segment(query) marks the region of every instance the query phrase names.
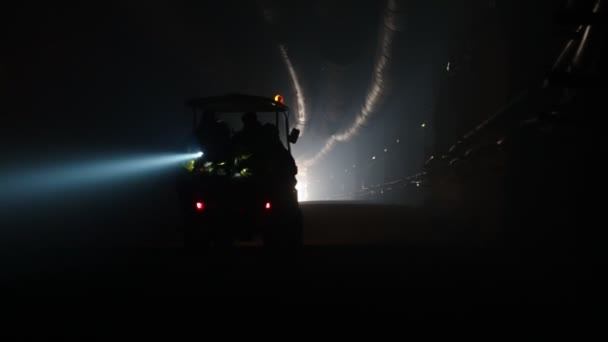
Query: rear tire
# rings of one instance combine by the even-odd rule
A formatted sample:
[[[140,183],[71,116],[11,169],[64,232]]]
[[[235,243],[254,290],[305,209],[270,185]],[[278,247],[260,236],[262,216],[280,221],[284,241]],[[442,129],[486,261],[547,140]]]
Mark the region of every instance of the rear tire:
[[[263,238],[264,246],[267,249],[273,251],[277,251],[289,253],[298,252],[302,248],[303,242],[302,220],[301,216],[299,213],[282,218],[266,231]]]
[[[193,256],[198,256],[205,255],[209,252],[210,240],[208,235],[202,232],[198,231],[186,230],[183,234],[183,241],[185,249],[187,254]]]

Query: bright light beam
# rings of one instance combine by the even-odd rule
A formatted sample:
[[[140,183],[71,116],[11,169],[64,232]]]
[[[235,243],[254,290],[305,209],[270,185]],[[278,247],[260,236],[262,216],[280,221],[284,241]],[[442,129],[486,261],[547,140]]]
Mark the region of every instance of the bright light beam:
[[[35,169],[21,170],[0,173],[0,200],[10,200],[17,197],[43,195],[60,191],[72,190],[78,187],[89,186],[93,187],[106,186],[108,182],[125,180],[131,177],[141,176],[175,167],[180,163],[203,156],[201,151],[196,153],[151,155],[98,161],[72,162],[57,166],[43,166]]]

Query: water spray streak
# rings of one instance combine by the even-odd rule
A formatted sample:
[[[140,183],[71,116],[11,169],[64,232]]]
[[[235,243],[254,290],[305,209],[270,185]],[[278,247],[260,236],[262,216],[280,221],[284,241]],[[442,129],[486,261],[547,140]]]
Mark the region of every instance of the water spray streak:
[[[198,157],[200,153],[189,153],[187,154],[168,154],[141,156],[109,160],[81,162],[71,162],[61,166],[41,167],[31,170],[15,170],[11,172],[4,172],[0,174],[0,200],[9,200],[20,197],[33,195],[38,196],[61,191],[72,190],[79,187],[90,186],[94,187],[105,186],[107,182],[124,180],[136,176],[146,176],[147,174],[177,167],[181,163]]]
[[[301,87],[295,70],[284,46],[280,45],[279,47],[284,61],[289,73],[292,83],[294,89],[296,94],[297,102],[297,106],[298,112],[296,118],[297,121],[296,128],[300,130],[301,134],[303,133],[305,125],[307,121],[307,114],[305,105],[305,101]]]
[[[586,25],[581,41],[574,57],[573,63],[576,67],[580,67],[582,60],[582,56],[585,49],[588,44],[588,40],[591,30],[591,25]],[[592,13],[596,15],[599,11],[601,4],[601,0],[597,0],[594,5]]]
[[[388,70],[390,66],[394,37],[397,30],[398,12],[398,5],[396,0],[389,0],[385,9],[380,45],[374,68],[372,80],[363,104],[354,121],[349,128],[340,133],[332,135],[326,142],[322,149],[315,155],[302,163],[306,167],[311,166],[331,151],[337,142],[344,142],[352,139],[367,122],[377,109],[386,95]]]

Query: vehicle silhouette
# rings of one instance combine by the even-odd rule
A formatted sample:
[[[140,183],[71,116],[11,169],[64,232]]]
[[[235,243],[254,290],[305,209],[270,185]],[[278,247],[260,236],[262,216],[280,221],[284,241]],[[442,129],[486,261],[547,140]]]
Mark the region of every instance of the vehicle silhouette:
[[[210,246],[231,246],[238,241],[248,241],[261,238],[265,247],[291,249],[299,247],[302,242],[302,221],[296,187],[297,168],[289,145],[297,141],[299,130],[293,129],[289,133],[289,111],[288,107],[269,98],[248,95],[233,94],[222,96],[191,99],[187,104],[192,108],[197,146],[202,153],[200,157],[188,162],[181,171],[178,184],[182,222],[181,231],[186,246],[193,250],[204,250]],[[227,122],[238,122],[235,117],[243,120],[243,129],[237,132],[227,129]],[[264,125],[258,119],[258,115],[267,121]]]

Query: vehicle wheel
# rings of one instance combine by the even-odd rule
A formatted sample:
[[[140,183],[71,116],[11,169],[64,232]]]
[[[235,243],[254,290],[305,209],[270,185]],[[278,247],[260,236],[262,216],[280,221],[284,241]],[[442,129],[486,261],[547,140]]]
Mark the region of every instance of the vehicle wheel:
[[[199,231],[186,230],[183,234],[183,241],[185,250],[188,255],[203,255],[207,253],[209,249],[210,240],[207,235]]]
[[[277,250],[291,252],[297,252],[302,246],[302,220],[300,215],[292,215],[294,216],[284,218],[271,227],[264,235],[264,246],[271,250]]]
[[[223,262],[227,262],[231,260],[233,256],[235,249],[235,241],[233,237],[229,235],[225,235],[221,234],[223,235],[218,235],[213,238],[211,242],[213,247],[212,254],[216,257]]]
[[[291,219],[289,225],[289,226],[293,228],[287,230],[287,234],[285,242],[288,246],[288,247],[293,248],[297,250],[303,247],[303,224],[302,220],[301,215],[298,214]]]

